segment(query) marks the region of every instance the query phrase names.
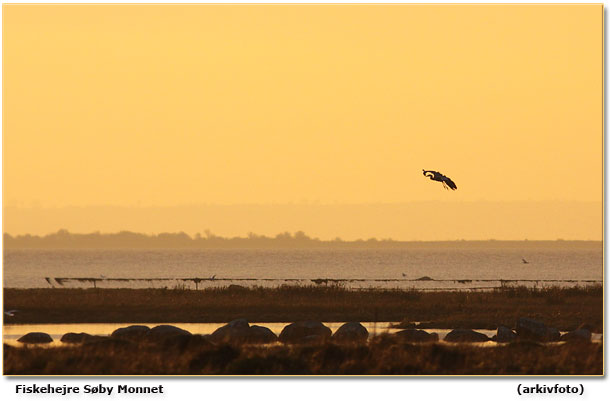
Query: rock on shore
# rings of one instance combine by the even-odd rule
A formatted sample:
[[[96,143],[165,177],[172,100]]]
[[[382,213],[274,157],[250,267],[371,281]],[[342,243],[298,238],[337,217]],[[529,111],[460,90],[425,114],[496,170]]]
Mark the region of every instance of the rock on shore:
[[[84,332],[78,333],[69,332],[63,335],[60,340],[63,343],[75,344],[79,343],[83,343],[104,338],[105,337],[95,336]]]
[[[584,341],[588,342],[591,341],[592,334],[589,330],[584,328],[581,328],[564,334],[560,337],[560,341]]]
[[[517,336],[517,334],[511,329],[507,327],[503,326],[498,326],[496,335],[491,339],[497,342],[502,343],[510,342],[516,340]]]
[[[369,332],[361,323],[357,322],[349,322],[344,324],[332,335],[332,339],[338,342],[346,342],[365,343],[369,336]]]
[[[115,338],[131,340],[135,340],[143,338],[150,330],[149,326],[137,325],[132,325],[127,327],[116,329],[111,335],[111,337]]]
[[[559,331],[555,328],[550,328],[540,321],[528,318],[519,318],[516,327],[516,332],[519,339],[530,340],[540,342],[559,341],[560,337]]]
[[[406,342],[416,343],[423,342],[435,342],[439,340],[439,337],[437,333],[428,333],[427,331],[415,329],[405,329],[394,334],[395,337],[400,340]]]
[[[248,322],[244,319],[236,319],[221,327],[214,331],[210,336],[210,341],[217,343],[224,342],[243,344],[263,344],[272,343],[277,341],[277,336],[269,329],[265,327],[256,325],[250,326]]]
[[[191,333],[187,331],[171,325],[160,325],[152,328],[146,334],[146,338],[154,341],[161,340],[176,336],[180,336],[191,335]]]
[[[27,344],[41,344],[53,342],[53,340],[49,334],[41,332],[30,332],[21,337],[16,341]]]
[[[279,340],[284,343],[309,343],[322,342],[327,340],[331,337],[332,331],[325,325],[318,321],[300,321],[302,322],[297,322],[287,325],[282,331],[279,336]]]
[[[444,340],[448,342],[485,342],[491,339],[485,334],[468,329],[455,329],[450,332],[445,336]]]

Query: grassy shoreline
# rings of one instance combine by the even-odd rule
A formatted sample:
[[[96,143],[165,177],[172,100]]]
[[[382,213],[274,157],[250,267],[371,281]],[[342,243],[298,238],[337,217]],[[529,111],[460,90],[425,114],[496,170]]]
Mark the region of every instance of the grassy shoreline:
[[[517,342],[495,347],[482,347],[466,345],[424,344],[408,344],[386,336],[374,339],[362,345],[328,343],[313,345],[255,347],[226,344],[210,344],[203,341],[190,343],[180,342],[153,344],[126,342],[101,342],[72,347],[13,347],[4,345],[4,375],[11,375],[603,375],[603,343],[569,343],[548,346],[531,342]]]
[[[5,316],[4,324],[69,323],[125,323],[138,322],[159,323],[163,322],[186,323],[222,323],[238,318],[244,318],[251,322],[288,322],[302,320],[315,320],[332,322],[353,321],[367,321],[420,322],[420,328],[465,328],[494,329],[501,325],[513,327],[519,317],[530,317],[563,331],[573,330],[583,323],[589,324],[595,332],[603,332],[603,287],[530,289],[521,287],[482,292],[378,290],[360,291],[341,287],[305,287],[209,289],[200,291],[176,289],[4,289],[4,310],[17,310],[14,316]]]

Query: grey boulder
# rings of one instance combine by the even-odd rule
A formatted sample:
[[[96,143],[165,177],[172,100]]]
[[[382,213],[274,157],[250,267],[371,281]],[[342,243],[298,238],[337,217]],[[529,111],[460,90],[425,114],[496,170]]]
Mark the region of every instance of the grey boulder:
[[[187,331],[171,325],[161,325],[151,328],[146,334],[147,339],[155,341],[160,340],[164,340],[171,337],[178,336],[189,336],[192,334]]]
[[[320,322],[316,321],[303,321],[292,323],[284,327],[279,336],[279,341],[286,343],[301,343],[322,342],[327,340],[331,337],[332,331],[326,326]]]
[[[516,332],[519,338],[522,339],[538,341],[545,341],[547,333],[547,328],[545,324],[539,321],[533,319],[527,318],[520,318],[517,322],[516,328]]]
[[[30,332],[21,337],[16,341],[27,344],[41,344],[53,342],[53,340],[49,334],[41,332]]]
[[[116,329],[111,335],[111,337],[119,339],[131,340],[136,339],[140,339],[144,337],[150,330],[149,326],[137,325],[132,325],[127,327]]]
[[[254,325],[250,326],[248,322],[244,319],[236,319],[221,327],[214,331],[210,336],[210,341],[217,343],[225,342],[243,344],[260,344],[271,343],[277,341],[277,336],[269,329],[265,327]]]
[[[528,340],[540,342],[559,341],[560,337],[559,331],[555,328],[550,328],[540,321],[528,318],[520,318],[517,322],[516,331],[517,335],[520,340]]]
[[[251,343],[264,344],[273,343],[278,341],[278,336],[274,333],[268,328],[266,327],[255,325],[250,326],[249,341]]]
[[[503,326],[500,326],[497,328],[497,332],[493,339],[497,342],[501,343],[505,343],[515,341],[517,337],[517,334],[511,329],[507,327]]]
[[[564,334],[560,337],[560,341],[587,341],[585,342],[591,341],[592,334],[591,333],[588,329],[584,328],[581,328]]]
[[[394,334],[395,337],[400,340],[406,342],[414,343],[425,342],[436,342],[440,339],[437,333],[429,333],[425,330],[411,329],[405,329]]]
[[[467,329],[455,329],[450,332],[445,336],[444,340],[448,342],[485,342],[490,340],[488,336],[482,333],[477,332],[473,330]]]
[[[68,343],[72,344],[79,343],[83,343],[94,340],[99,338],[98,336],[94,336],[84,332],[78,333],[77,333],[70,332],[63,335],[60,340],[63,343]]]
[[[340,342],[350,342],[363,343],[367,341],[369,336],[369,332],[361,323],[357,322],[348,322],[339,327],[336,331],[332,336],[333,340]]]
[[[558,329],[554,328],[547,328],[547,333],[545,339],[545,341],[551,342],[555,342],[560,341],[561,335],[561,334]]]

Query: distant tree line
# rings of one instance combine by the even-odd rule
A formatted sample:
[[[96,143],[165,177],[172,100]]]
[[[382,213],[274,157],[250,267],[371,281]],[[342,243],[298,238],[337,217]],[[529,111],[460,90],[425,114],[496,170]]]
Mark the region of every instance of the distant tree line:
[[[389,243],[397,243],[389,239],[379,241],[374,238],[367,240],[347,241],[337,238],[331,241],[325,241],[307,236],[302,230],[294,233],[284,232],[272,237],[250,233],[245,237],[233,237],[229,238],[218,236],[207,230],[202,234],[198,233],[192,237],[183,232],[173,233],[147,234],[125,231],[104,234],[97,232],[86,234],[71,233],[64,228],[54,233],[42,236],[28,234],[16,236],[12,236],[8,233],[4,233],[4,248],[11,248],[264,248],[287,247],[321,247],[332,245],[363,244],[367,243],[372,244],[380,242]]]
[[[322,240],[307,236],[302,230],[294,233],[284,232],[272,237],[250,233],[245,237],[223,237],[215,235],[210,230],[205,230],[203,234],[198,233],[192,237],[183,232],[173,233],[147,234],[124,231],[116,233],[104,233],[96,232],[85,234],[71,233],[64,228],[56,232],[42,236],[28,234],[15,236],[5,233],[3,239],[4,249],[56,249],[119,248],[127,249],[132,248],[146,249],[155,248],[190,248],[194,249],[217,248],[352,248],[400,248],[408,246],[421,247],[436,247],[440,246],[463,247],[492,246],[496,247],[515,246],[521,247],[547,245],[555,247],[568,245],[583,246],[600,245],[601,241],[497,241],[493,240],[483,241],[441,241],[437,242],[401,241],[371,238],[364,240],[345,241],[338,237],[333,240]]]

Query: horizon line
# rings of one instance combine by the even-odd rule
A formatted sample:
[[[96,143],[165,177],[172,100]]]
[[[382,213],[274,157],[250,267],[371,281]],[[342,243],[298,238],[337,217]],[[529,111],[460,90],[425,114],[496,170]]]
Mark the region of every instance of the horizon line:
[[[317,237],[311,237],[301,230],[292,232],[284,231],[272,236],[250,232],[246,233],[245,236],[224,236],[216,235],[208,229],[193,235],[183,231],[169,231],[153,233],[149,233],[127,230],[122,230],[111,232],[92,231],[88,232],[71,232],[66,229],[59,229],[56,231],[45,234],[13,234],[3,231],[3,243],[7,236],[12,240],[42,240],[54,237],[70,236],[89,237],[93,236],[100,237],[114,237],[122,235],[133,235],[149,239],[158,239],[162,236],[178,237],[186,241],[212,241],[216,240],[229,241],[233,240],[244,241],[293,241],[323,243],[418,243],[447,242],[601,242],[605,240],[585,239],[567,239],[563,238],[547,239],[498,239],[494,238],[480,239],[466,239],[420,240],[411,239],[407,240],[371,237],[354,239],[342,239],[339,235],[332,239],[321,239]]]
[[[383,201],[350,202],[340,201],[323,201],[312,199],[313,200],[290,201],[256,202],[203,202],[183,203],[171,205],[137,204],[115,204],[55,205],[31,204],[37,201],[29,201],[30,205],[3,204],[2,208],[41,209],[78,208],[101,207],[132,208],[165,208],[182,207],[205,206],[362,206],[385,205],[397,205],[417,203],[417,204],[428,203],[551,203],[604,203],[604,199],[598,200],[553,199],[534,200],[530,199],[498,200],[443,200],[439,199],[423,200]]]

